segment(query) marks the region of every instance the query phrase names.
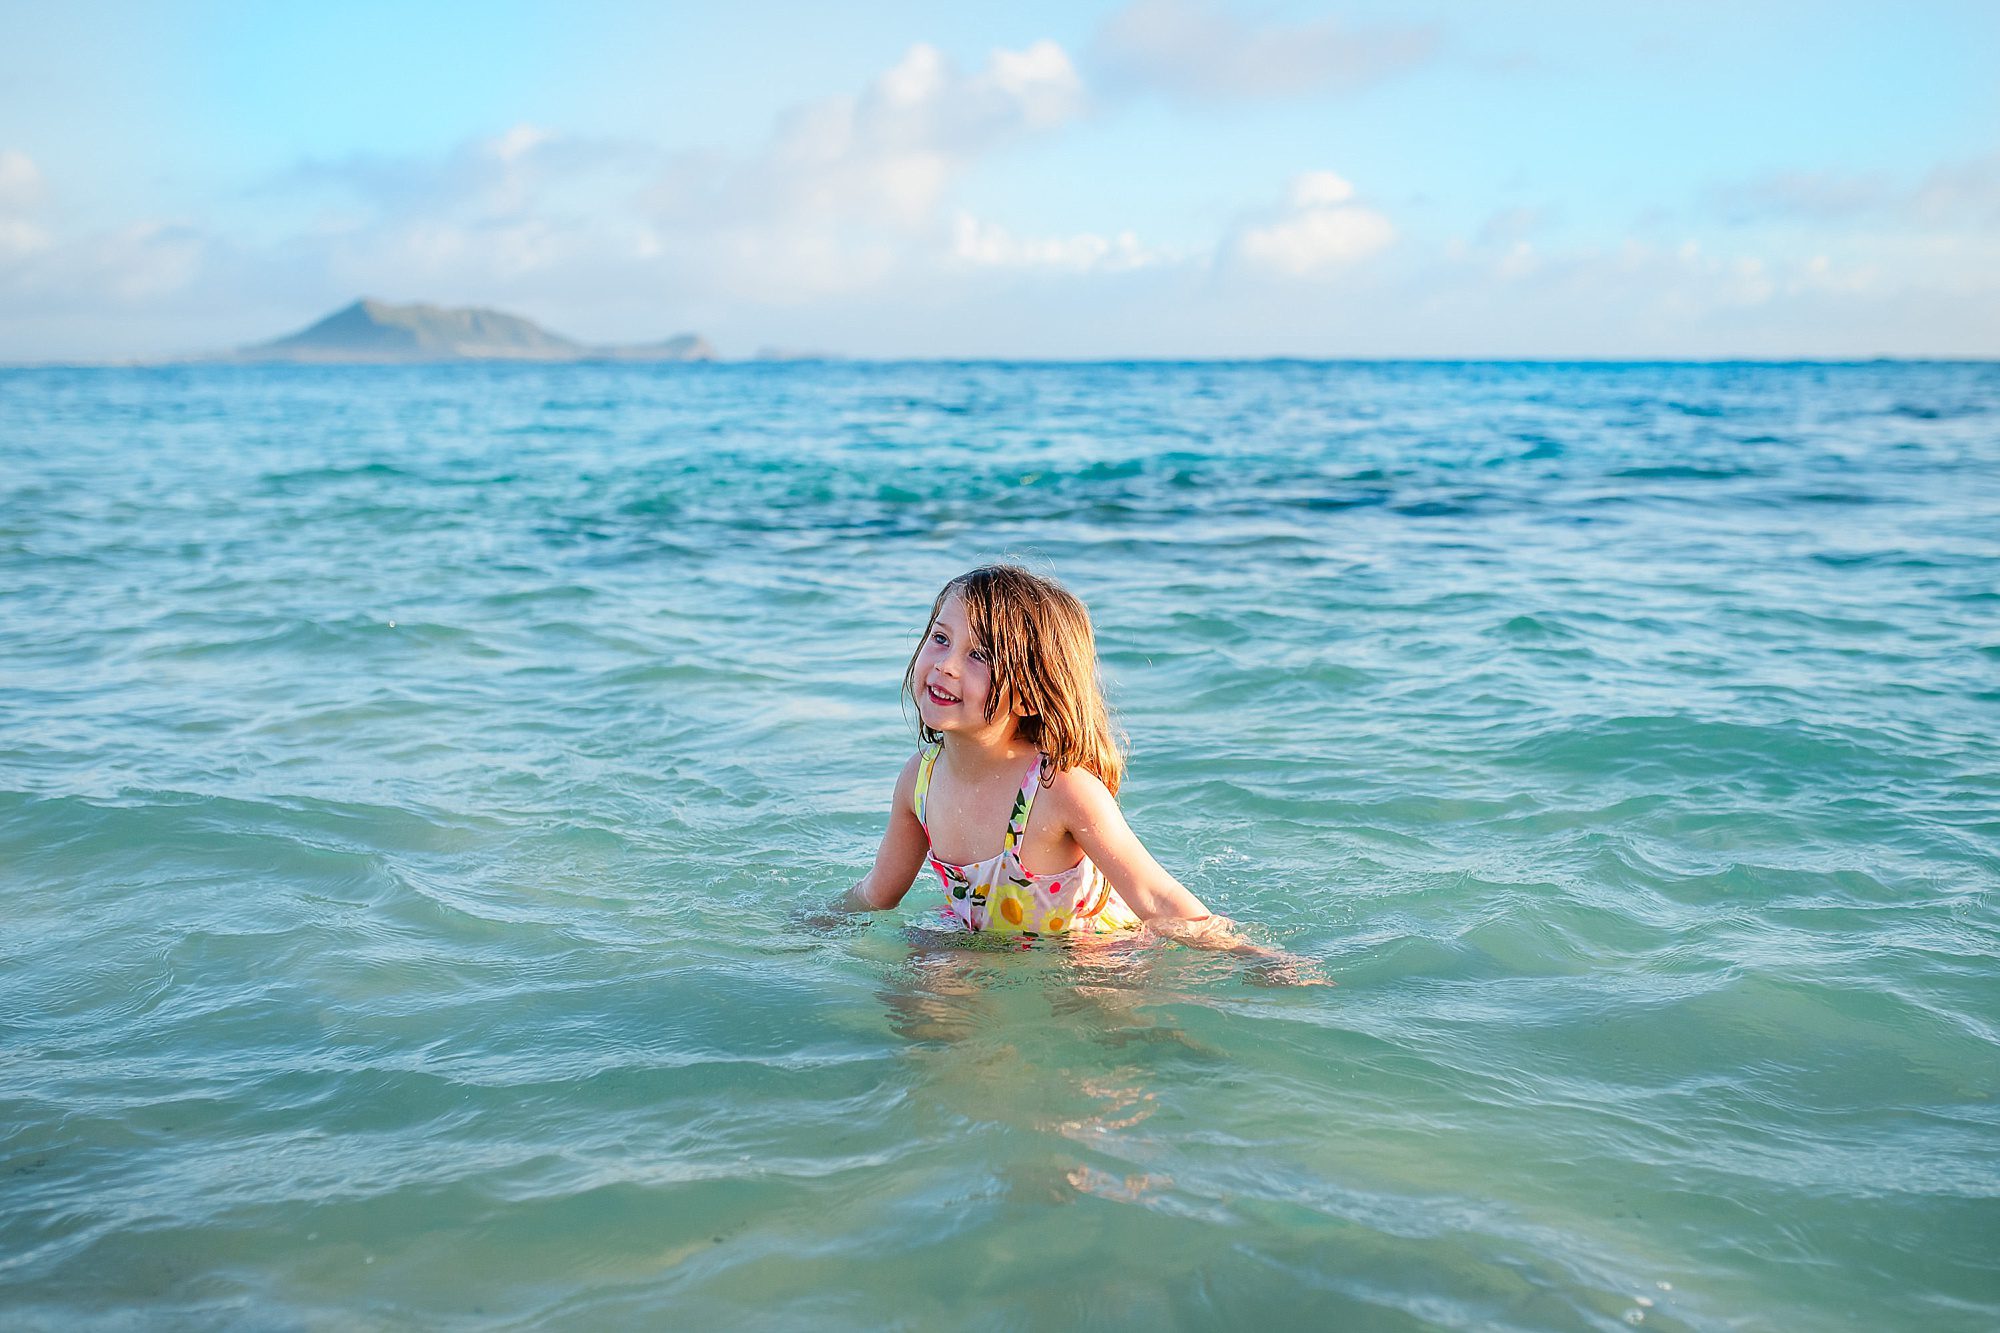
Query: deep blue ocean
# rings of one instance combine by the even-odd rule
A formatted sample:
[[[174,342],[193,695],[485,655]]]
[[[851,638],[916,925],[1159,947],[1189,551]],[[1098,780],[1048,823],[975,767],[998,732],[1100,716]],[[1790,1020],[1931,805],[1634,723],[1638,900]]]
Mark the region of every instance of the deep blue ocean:
[[[2000,1309],[2000,365],[912,364],[25,369],[0,372],[0,1326],[33,1329],[1993,1329]],[[895,913],[829,926],[817,914],[867,868],[913,731],[899,676],[941,582],[995,557],[1054,573],[1090,604],[1131,761],[1124,810],[1164,864],[1253,937],[1318,961],[1337,988],[1273,988],[1229,958],[1180,948],[994,950],[940,931],[927,882]]]

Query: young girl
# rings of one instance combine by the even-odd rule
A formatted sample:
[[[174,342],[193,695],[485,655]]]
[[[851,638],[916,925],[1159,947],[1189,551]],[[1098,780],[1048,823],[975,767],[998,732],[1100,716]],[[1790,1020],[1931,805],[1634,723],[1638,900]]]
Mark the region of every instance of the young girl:
[[[905,764],[897,782],[890,820],[872,868],[841,904],[852,912],[896,907],[926,861],[940,879],[946,911],[970,930],[1036,937],[1127,931],[1145,924],[1184,942],[1292,962],[1284,955],[1249,945],[1156,861],[1130,829],[1114,798],[1124,773],[1099,685],[1093,632],[1085,606],[1060,586],[1016,566],[994,564],[950,580],[935,599],[926,634],[905,671],[905,691],[916,703],[924,747]]]

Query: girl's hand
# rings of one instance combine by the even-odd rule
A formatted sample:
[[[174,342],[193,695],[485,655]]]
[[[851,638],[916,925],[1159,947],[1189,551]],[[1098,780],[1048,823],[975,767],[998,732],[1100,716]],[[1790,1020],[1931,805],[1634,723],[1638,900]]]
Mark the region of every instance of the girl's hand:
[[[856,917],[879,909],[869,896],[867,880],[863,879],[835,900],[816,907],[796,909],[792,915],[797,924],[816,933],[831,933],[857,924]]]
[[[1248,976],[1259,984],[1278,986],[1301,985],[1333,986],[1337,984],[1325,977],[1317,963],[1246,939],[1238,932],[1236,923],[1225,917],[1212,915],[1204,918],[1155,918],[1144,923],[1146,930],[1155,936],[1190,946],[1235,954],[1252,961]]]
[[[1337,983],[1326,977],[1319,962],[1276,950],[1264,949],[1258,950],[1263,956],[1246,970],[1245,976],[1255,984],[1273,987],[1312,986],[1335,987]]]

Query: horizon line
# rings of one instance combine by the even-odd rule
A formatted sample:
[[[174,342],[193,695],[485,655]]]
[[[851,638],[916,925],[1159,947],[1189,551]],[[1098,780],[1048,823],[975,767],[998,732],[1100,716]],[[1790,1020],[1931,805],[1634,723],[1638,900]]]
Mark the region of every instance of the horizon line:
[[[743,356],[639,361],[615,357],[446,357],[385,360],[237,359],[224,356],[197,356],[29,360],[0,360],[0,371],[122,369],[389,369],[516,366],[527,367],[587,366],[653,370],[753,366],[1021,365],[1025,366],[1354,364],[1361,365],[1675,365],[1698,366],[1759,365],[1775,366],[1909,364],[2000,365],[2000,353],[1700,355],[1487,355],[1309,354],[1036,356],[982,355],[829,355],[774,357]]]

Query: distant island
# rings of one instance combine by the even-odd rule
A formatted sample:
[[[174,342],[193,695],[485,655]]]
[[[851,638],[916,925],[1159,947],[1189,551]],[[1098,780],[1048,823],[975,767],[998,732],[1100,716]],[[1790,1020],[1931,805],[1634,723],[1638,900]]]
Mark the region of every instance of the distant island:
[[[217,360],[256,362],[379,363],[475,360],[687,362],[716,360],[715,349],[700,335],[688,334],[644,344],[588,345],[557,335],[524,318],[491,309],[442,307],[425,304],[396,304],[363,298],[292,335],[220,355]]]

